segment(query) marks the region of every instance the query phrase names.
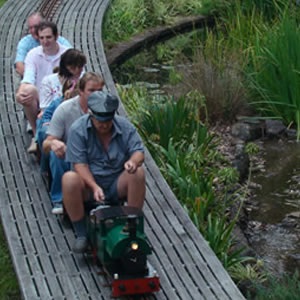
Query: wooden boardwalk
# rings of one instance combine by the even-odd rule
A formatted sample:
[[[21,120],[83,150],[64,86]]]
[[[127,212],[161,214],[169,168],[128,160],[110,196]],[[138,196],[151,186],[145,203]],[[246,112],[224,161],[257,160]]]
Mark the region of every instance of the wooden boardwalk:
[[[25,23],[27,15],[40,7],[43,1],[35,0],[8,0],[0,10],[0,56],[1,60],[0,71],[1,82],[0,97],[0,202],[1,218],[18,278],[23,298],[28,300],[39,299],[110,299],[110,289],[105,287],[106,279],[102,276],[97,275],[98,268],[90,257],[72,254],[71,247],[74,241],[74,234],[71,228],[64,227],[60,218],[51,214],[51,205],[45,180],[41,177],[35,157],[25,152],[31,138],[25,131],[25,122],[21,105],[16,104],[14,96],[19,80],[14,71],[13,64],[17,42],[25,31]],[[242,295],[196,228],[192,223],[164,180],[148,152],[145,165],[147,180],[147,188],[146,203],[144,211],[146,216],[146,232],[155,250],[150,260],[159,273],[161,281],[161,291],[154,295],[145,297],[141,299],[194,299],[198,300],[203,299],[244,299]],[[103,16],[111,0],[61,0],[53,19],[58,25],[60,31],[76,48],[80,49],[87,55],[88,61],[87,69],[101,73],[110,92],[117,94],[106,60],[101,39],[101,28]],[[119,114],[126,115],[122,106]]]

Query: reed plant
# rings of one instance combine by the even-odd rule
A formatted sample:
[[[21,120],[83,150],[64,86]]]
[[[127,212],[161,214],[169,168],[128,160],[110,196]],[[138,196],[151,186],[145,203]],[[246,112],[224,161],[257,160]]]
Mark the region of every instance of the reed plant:
[[[176,100],[173,98],[166,100],[161,103],[149,103],[148,109],[152,114],[140,115],[139,125],[145,138],[155,135],[158,139],[156,142],[164,148],[167,149],[170,139],[173,138],[175,143],[185,141],[190,142],[193,138],[198,141],[202,140],[204,134],[203,131],[207,131],[198,120],[197,111],[195,107],[190,104],[185,97],[181,97],[180,99]]]
[[[216,209],[217,200],[214,193],[213,182],[214,176],[207,170],[209,157],[210,152],[214,151],[209,135],[206,135],[207,146],[202,147],[201,145],[196,146],[191,143],[189,146],[182,143],[173,144],[173,139],[170,140],[167,150],[158,145],[157,147],[157,151],[160,155],[157,161],[162,173],[183,205],[192,217],[198,227],[199,223],[205,222],[207,216],[211,211],[212,209]]]
[[[265,40],[257,42],[253,59],[253,71],[249,76],[252,84],[251,87],[260,101],[252,102],[256,107],[264,116],[283,120],[288,125],[295,124],[297,128],[297,140],[300,139],[300,45],[300,29],[295,19],[287,15],[278,26],[267,35]]]
[[[237,218],[229,222],[225,217],[221,217],[218,215],[209,214],[207,217],[206,227],[205,230],[201,230],[201,232],[218,258],[219,258],[225,268],[228,269],[236,265],[249,260],[252,258],[245,256],[240,255],[245,250],[245,246],[238,249],[234,249],[234,240],[232,234],[233,229],[236,224]]]
[[[242,0],[244,1],[238,0],[231,1],[225,1],[226,4],[221,7],[219,5],[219,16],[223,16],[227,15],[231,20],[235,18],[237,12],[240,13],[247,14],[250,12],[256,11],[263,16],[265,22],[271,21],[279,15],[284,10],[291,5],[293,1],[285,0]]]
[[[158,47],[156,53],[163,62],[176,58],[175,64],[183,64],[187,66],[183,71],[176,69],[169,74],[173,82],[172,92],[180,96],[170,100],[165,97],[151,98],[146,93],[123,91],[122,99],[145,140],[164,176],[196,225],[207,240],[225,266],[237,281],[240,273],[252,280],[265,280],[264,274],[259,273],[255,266],[245,265],[241,253],[242,249],[236,249],[232,235],[243,201],[235,187],[236,174],[224,162],[216,150],[216,140],[207,129],[208,123],[231,122],[236,115],[248,109],[247,103],[252,99],[258,100],[255,105],[265,116],[286,119],[287,124],[293,122],[299,124],[298,104],[295,98],[299,99],[299,82],[299,48],[299,1],[277,0],[224,0],[208,1],[198,1],[196,9],[218,15],[217,25],[214,30],[202,30],[200,34],[189,35],[190,48],[184,48],[192,54],[192,59],[177,55],[176,50],[176,38],[169,44]],[[181,14],[193,14],[187,7],[191,1],[165,1],[164,5],[157,1],[147,1],[147,12],[155,12],[155,22],[150,24],[167,24]],[[241,201],[238,211],[233,219],[228,217],[229,207],[237,200]],[[184,120],[195,123],[193,129],[197,128],[202,133],[201,142],[197,143],[198,132],[192,134],[186,131],[193,125],[186,124]],[[256,299],[279,299],[272,291],[269,297]],[[298,296],[297,283],[289,289]],[[248,144],[247,152],[257,151]],[[176,100],[181,97],[185,99],[184,104]],[[289,15],[289,20],[285,21],[284,15]],[[275,101],[280,96],[286,99]]]

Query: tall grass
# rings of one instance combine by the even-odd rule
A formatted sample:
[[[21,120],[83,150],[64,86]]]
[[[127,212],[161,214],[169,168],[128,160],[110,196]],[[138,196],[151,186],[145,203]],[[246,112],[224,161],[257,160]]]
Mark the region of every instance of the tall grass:
[[[148,28],[163,25],[170,25],[180,17],[183,16],[197,15],[211,11],[216,6],[212,6],[210,0],[188,0],[190,1],[175,0],[113,0],[105,16],[105,20],[103,30],[103,37],[106,42],[113,42],[113,43],[127,40],[134,34],[142,32]]]
[[[210,44],[208,47],[197,51],[193,57],[190,67],[179,71],[181,75],[182,80],[177,88],[184,92],[193,91],[197,91],[199,106],[199,115],[202,121],[205,121],[211,124],[215,124],[220,122],[225,123],[232,123],[238,114],[240,114],[247,109],[247,92],[244,85],[245,80],[243,74],[241,65],[238,63],[242,58],[242,54],[233,52],[225,54],[225,48],[219,57],[207,55],[208,49],[212,48]],[[187,62],[187,59],[182,60]]]
[[[261,14],[266,22],[270,21],[275,18],[284,10],[294,1],[286,0],[242,0],[244,1],[236,0],[231,1],[227,1],[226,9],[223,9],[219,15],[225,15],[229,13],[230,19],[234,19],[233,16],[235,11],[240,11],[247,14],[254,9]]]
[[[257,108],[261,111],[264,116],[281,119],[287,124],[296,124],[297,128],[297,139],[300,140],[300,47],[300,30],[295,18],[286,16],[283,21],[266,36],[266,40],[257,42],[253,59],[253,73],[249,73],[252,81],[252,88],[262,100],[254,102]]]
[[[261,283],[256,283],[256,294],[255,298],[250,299],[261,300],[295,300],[299,299],[300,291],[299,273],[297,270],[292,276],[288,274],[284,274],[278,278],[269,275],[267,284],[262,285]]]

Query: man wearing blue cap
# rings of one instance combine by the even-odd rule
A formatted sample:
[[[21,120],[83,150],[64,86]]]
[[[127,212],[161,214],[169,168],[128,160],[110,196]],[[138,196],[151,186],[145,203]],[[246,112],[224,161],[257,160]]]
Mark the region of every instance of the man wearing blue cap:
[[[95,91],[88,98],[88,102],[89,114],[82,117],[73,123],[70,129],[67,144],[66,160],[72,164],[74,170],[64,174],[62,182],[63,192],[63,199],[66,210],[73,224],[77,237],[73,250],[74,252],[81,253],[85,251],[87,246],[87,236],[84,219],[84,202],[91,200],[101,203],[116,205],[121,204],[120,199],[127,198],[128,205],[140,208],[143,207],[145,192],[145,174],[142,166],[144,159],[144,148],[142,142],[133,125],[125,118],[115,115],[118,105],[118,98],[106,92],[100,91]]]

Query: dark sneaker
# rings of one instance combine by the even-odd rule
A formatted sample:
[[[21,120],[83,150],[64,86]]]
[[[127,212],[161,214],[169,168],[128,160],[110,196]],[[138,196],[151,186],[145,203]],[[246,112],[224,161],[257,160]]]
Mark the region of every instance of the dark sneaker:
[[[63,214],[63,206],[61,202],[57,202],[59,203],[54,203],[54,207],[52,209],[52,214]]]
[[[75,242],[72,250],[73,250],[74,253],[83,253],[87,250],[88,244],[88,242],[87,237],[78,237]]]

